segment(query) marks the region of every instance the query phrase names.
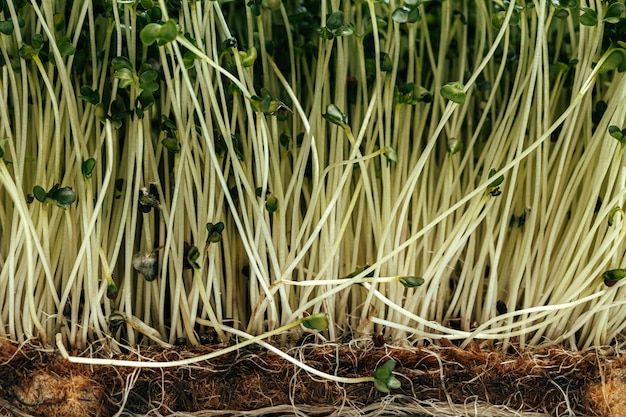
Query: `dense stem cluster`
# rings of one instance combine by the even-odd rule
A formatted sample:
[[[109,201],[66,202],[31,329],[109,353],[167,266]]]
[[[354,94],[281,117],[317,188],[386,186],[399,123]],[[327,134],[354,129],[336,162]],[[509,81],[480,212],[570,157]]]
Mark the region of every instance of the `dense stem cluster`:
[[[121,1],[46,2],[0,1],[0,152],[0,333],[19,341],[33,337],[81,348],[96,340],[116,350],[119,345],[197,343],[211,330],[221,339],[259,335],[300,321],[309,314],[325,313],[329,326],[321,335],[328,340],[379,333],[394,344],[447,338],[463,344],[486,340],[532,346],[560,343],[575,348],[607,344],[624,330],[624,281],[604,282],[602,272],[626,267],[623,212],[625,185],[623,130],[626,124],[626,18],[619,2],[595,1],[347,1]]]

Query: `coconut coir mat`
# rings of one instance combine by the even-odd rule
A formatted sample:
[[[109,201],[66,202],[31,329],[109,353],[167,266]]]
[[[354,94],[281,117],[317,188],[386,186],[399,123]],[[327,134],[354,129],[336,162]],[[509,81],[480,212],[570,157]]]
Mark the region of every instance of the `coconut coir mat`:
[[[485,415],[491,404],[512,411],[513,415],[553,415],[626,416],[626,362],[614,350],[609,354],[596,351],[574,352],[556,348],[521,352],[513,349],[503,352],[475,345],[464,351],[451,344],[415,348],[375,347],[375,343],[325,344],[307,344],[288,350],[289,354],[317,369],[344,377],[371,376],[376,368],[390,358],[396,361],[395,375],[403,386],[388,395],[378,392],[372,383],[340,384],[315,377],[272,353],[253,347],[189,366],[163,369],[81,365],[70,363],[53,350],[38,346],[35,341],[20,345],[0,339],[0,414],[21,416],[73,417],[153,414],[158,415],[265,415],[384,415],[384,409],[395,410],[391,415],[417,415],[440,405],[462,404],[466,415]],[[105,356],[102,352],[90,353],[95,356],[129,360],[171,361],[205,354],[221,348],[217,345],[190,347],[170,350],[150,346],[131,353]],[[505,415],[500,410],[492,415]]]

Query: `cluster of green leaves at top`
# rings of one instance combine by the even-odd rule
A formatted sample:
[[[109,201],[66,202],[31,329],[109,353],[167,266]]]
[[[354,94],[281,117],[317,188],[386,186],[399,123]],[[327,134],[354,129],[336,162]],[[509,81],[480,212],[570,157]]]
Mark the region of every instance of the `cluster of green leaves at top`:
[[[401,24],[410,23],[416,23],[420,17],[420,13],[419,6],[425,4],[430,3],[431,0],[406,0],[403,5],[396,8],[392,13],[392,18],[394,22]]]
[[[626,6],[623,1],[611,1],[606,4],[601,20],[604,24],[603,48],[611,52],[599,71],[603,73],[615,70],[622,72],[626,71],[626,17],[624,17]],[[599,17],[596,10],[588,7],[580,7],[581,13],[579,20],[582,26],[597,26]],[[571,3],[578,3],[574,0],[567,0]]]
[[[31,61],[48,62],[56,67],[56,59],[53,51],[50,47],[50,42],[40,33],[35,33],[29,41],[25,41],[18,51],[18,56],[26,61]],[[54,29],[56,36],[54,40],[61,58],[65,58],[76,53],[76,49],[69,37],[65,36],[66,27],[65,16],[61,14],[56,14],[53,19]],[[7,35],[12,35],[15,29],[13,21],[10,19],[0,21],[0,33]],[[19,63],[12,61],[13,70],[17,72],[21,71]],[[20,28],[24,27],[25,23],[24,19],[18,15],[18,24]]]
[[[159,87],[158,73],[147,63],[143,63],[140,67],[138,71],[135,71],[133,65],[128,58],[122,56],[112,58],[111,66],[114,71],[114,77],[120,80],[120,88],[133,87],[138,93],[136,100],[136,113],[139,118],[143,118],[145,110],[154,105],[154,93],[158,91]]]
[[[335,11],[328,17],[326,22],[326,26],[318,28],[317,32],[319,37],[326,40],[330,40],[336,37],[351,36],[354,32],[353,28],[349,25],[344,25],[344,13],[341,11]]]

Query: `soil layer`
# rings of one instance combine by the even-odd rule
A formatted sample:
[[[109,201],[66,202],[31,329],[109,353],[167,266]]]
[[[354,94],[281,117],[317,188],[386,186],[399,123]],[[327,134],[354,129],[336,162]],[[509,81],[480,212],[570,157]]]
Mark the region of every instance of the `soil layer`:
[[[289,405],[298,408],[341,406],[357,409],[384,402],[386,395],[377,391],[372,383],[339,384],[313,376],[274,354],[256,347],[249,348],[190,366],[174,368],[127,368],[73,364],[64,359],[54,350],[37,345],[34,341],[21,345],[0,339],[0,412],[10,415],[55,416],[110,416],[122,409],[127,413],[144,414],[158,409],[161,416],[181,411],[192,412],[203,410],[252,410]],[[578,415],[626,416],[626,363],[616,352],[600,354],[596,351],[574,352],[558,348],[522,352],[514,349],[504,352],[476,345],[464,350],[450,344],[417,348],[377,347],[375,341],[357,344],[307,344],[288,350],[289,354],[319,370],[344,377],[372,376],[376,368],[390,358],[396,361],[395,375],[403,386],[392,394],[420,401],[434,401],[453,404],[481,403],[503,405],[521,412],[561,415],[571,413]],[[220,349],[220,345],[179,348],[170,351],[155,347],[143,348],[139,352],[143,360],[169,361],[196,356]],[[107,356],[114,359],[138,360],[136,353]]]

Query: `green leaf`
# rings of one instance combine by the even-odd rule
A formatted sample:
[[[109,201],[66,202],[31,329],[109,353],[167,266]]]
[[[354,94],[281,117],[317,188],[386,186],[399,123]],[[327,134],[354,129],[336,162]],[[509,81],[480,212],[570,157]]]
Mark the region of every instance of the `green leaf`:
[[[504,180],[504,175],[501,175],[489,184],[488,188],[495,188],[502,184]],[[492,168],[489,172],[488,178],[492,178],[498,170]]]
[[[159,45],[163,45],[170,42],[174,41],[178,35],[178,31],[177,26],[174,20],[170,19],[162,25],[159,31]]]
[[[328,17],[326,26],[329,30],[333,31],[343,26],[344,19],[344,15],[342,11],[335,11]]]
[[[387,387],[390,389],[397,389],[401,388],[401,384],[399,380],[396,378],[392,376],[387,383]]]
[[[14,26],[12,20],[3,20],[5,21],[0,21],[0,33],[4,34],[5,35],[10,35],[12,34],[14,30]]]
[[[609,23],[616,24],[620,22],[620,17],[624,12],[626,8],[623,2],[615,2],[608,7],[604,16],[603,21]]]
[[[38,33],[32,36],[32,44],[25,44],[19,49],[18,53],[21,58],[28,61],[33,59],[33,57],[38,55],[41,50],[43,46],[43,36]]]
[[[409,18],[409,14],[411,10],[407,7],[402,6],[395,9],[392,13],[392,19],[397,23],[398,23],[402,24],[407,22]]]
[[[161,127],[160,125],[161,130],[168,132],[173,132],[177,131],[177,127],[174,121],[162,114],[161,119]]]
[[[613,48],[609,55],[602,65],[599,71],[601,73],[605,73],[617,69],[618,72],[622,72],[626,71],[626,49],[620,48]]]
[[[183,57],[183,61],[186,69],[188,69],[188,70],[193,68],[195,64],[195,62],[198,58],[198,56],[192,52],[190,51],[186,51]]]
[[[189,263],[194,269],[199,270],[200,266],[197,262],[198,257],[199,259],[200,254],[199,249],[194,246],[190,248],[187,256],[187,260]]]
[[[76,51],[76,49],[69,38],[67,37],[62,37],[57,40],[57,46],[59,50],[61,56],[64,57],[72,55],[74,55]]]
[[[302,319],[302,325],[306,328],[319,331],[325,331],[328,327],[328,321],[327,317],[325,313],[317,313],[319,314],[314,314],[306,317]]]
[[[71,204],[75,202],[77,198],[74,192],[71,187],[62,187],[64,188],[59,188],[55,190],[48,193],[48,197],[52,199],[56,204],[60,208],[64,209]]]
[[[33,187],[33,194],[36,199],[40,202],[45,202],[47,195],[46,191],[41,187],[41,186],[37,185]]]
[[[114,77],[120,80],[120,88],[125,88],[130,86],[134,84],[134,75],[133,71],[127,68],[123,68],[116,70],[114,73]]]
[[[140,34],[140,38],[142,43],[147,46],[151,45],[159,39],[161,29],[162,25],[157,23],[150,23],[141,30]]]
[[[378,380],[375,380],[374,383],[375,388],[380,392],[385,394],[389,392],[389,389],[386,382],[382,382]]]
[[[111,67],[115,70],[121,69],[124,68],[134,71],[134,69],[133,65],[127,57],[123,56],[116,56],[118,57],[114,57],[111,61]]]
[[[388,393],[392,389],[397,389],[401,387],[400,381],[395,378],[392,373],[395,367],[396,363],[393,359],[390,359],[381,366],[377,368],[374,374],[374,382],[375,386],[380,392],[384,393]]]
[[[619,127],[614,125],[611,125],[608,129],[609,135],[619,141],[622,145],[626,144],[626,129],[619,129]]]
[[[273,213],[278,210],[279,206],[278,200],[274,195],[270,194],[266,195],[266,208],[268,212]]]
[[[348,120],[347,115],[345,115],[335,104],[331,104],[327,106],[327,112],[322,115],[324,119],[336,125],[340,126],[344,128],[348,126]]]
[[[506,12],[504,11],[500,11],[493,14],[491,21],[492,26],[497,30],[501,28],[504,23],[506,16]]]
[[[498,30],[501,28],[505,21],[507,12],[505,11],[500,11],[495,13],[492,18],[491,23],[494,28]],[[520,14],[516,8],[512,13],[511,17],[509,21],[509,26],[518,26],[520,19]]]
[[[419,20],[420,14],[419,8],[416,6],[417,7],[412,7],[409,13],[407,23],[415,23]]]
[[[580,10],[584,13],[580,16],[579,20],[581,24],[585,26],[596,26],[598,21],[597,17],[597,13],[594,9],[587,7],[581,7],[581,9]]]
[[[252,67],[257,57],[257,51],[255,47],[251,47],[246,51],[239,51],[239,54],[241,61],[243,67]]]
[[[79,98],[93,105],[97,105],[99,102],[99,93],[88,85],[84,85],[80,87],[80,93]]]
[[[440,92],[441,96],[444,98],[454,102],[458,104],[463,104],[466,99],[466,94],[464,91],[464,87],[462,83],[457,81],[455,82],[448,83],[441,87]]]
[[[222,221],[215,224],[209,222],[205,225],[208,232],[207,244],[220,242],[222,239],[222,233],[224,229],[224,225]]]
[[[142,88],[146,89],[148,87],[144,87],[146,86],[154,83],[158,78],[158,73],[155,71],[151,69],[144,71],[140,73],[139,78],[139,83]]]
[[[178,142],[175,137],[168,136],[161,141],[162,144],[167,150],[173,154],[178,154],[179,152],[179,147]]]
[[[374,378],[382,381],[387,380],[392,374],[392,372],[395,367],[396,362],[392,359],[388,360],[384,364],[377,368],[374,374]]]
[[[423,278],[415,276],[407,276],[405,277],[401,277],[400,276],[399,281],[404,287],[408,288],[412,288],[417,287],[423,285],[425,281]]]
[[[83,175],[86,179],[90,179],[92,177],[93,169],[95,168],[96,162],[94,158],[90,158],[82,162],[82,167],[81,165]]]

